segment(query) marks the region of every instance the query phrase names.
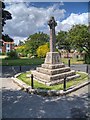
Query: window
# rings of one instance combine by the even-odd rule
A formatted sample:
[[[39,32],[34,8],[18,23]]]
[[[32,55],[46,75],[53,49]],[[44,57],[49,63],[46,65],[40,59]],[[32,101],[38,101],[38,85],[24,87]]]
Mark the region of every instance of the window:
[[[9,48],[9,43],[8,46]]]
[[[10,45],[11,44],[6,44],[6,48],[7,46],[9,49]]]

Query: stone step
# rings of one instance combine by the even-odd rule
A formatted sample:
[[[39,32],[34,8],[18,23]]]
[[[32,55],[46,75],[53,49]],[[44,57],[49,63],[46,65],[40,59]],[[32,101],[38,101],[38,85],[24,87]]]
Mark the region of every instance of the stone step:
[[[44,79],[46,81],[52,81],[62,79],[66,76],[68,77],[74,75],[75,75],[75,71],[73,70],[71,70],[71,71],[59,74],[53,75],[49,75],[35,71],[32,71],[32,75],[33,74],[35,78],[42,79]]]
[[[60,64],[44,64],[40,65],[44,68],[49,69],[56,69],[65,67],[66,66],[62,63]]]
[[[50,81],[54,81],[55,80],[64,78],[66,75],[67,77],[70,76],[75,75],[76,71],[75,73],[75,70],[71,70],[71,71],[59,74],[53,75],[50,77]]]
[[[51,75],[60,74],[61,73],[70,71],[70,67],[66,67],[57,69],[46,69],[41,67],[37,67],[37,69],[36,70],[41,73],[48,74],[46,75]]]
[[[75,74],[77,75],[69,76],[67,77],[67,81],[70,80],[77,78],[81,77],[80,76],[79,74]]]
[[[63,83],[64,79],[59,79],[61,80],[57,80],[46,83],[45,84],[49,86],[59,84]],[[67,81],[71,80],[72,78],[72,80],[80,77],[80,75],[78,74],[75,75],[67,77]]]

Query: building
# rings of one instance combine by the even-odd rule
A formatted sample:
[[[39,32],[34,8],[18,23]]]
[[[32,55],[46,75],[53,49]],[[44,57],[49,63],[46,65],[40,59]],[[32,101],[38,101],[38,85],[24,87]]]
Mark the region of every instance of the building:
[[[0,53],[6,53],[12,51],[10,50],[14,50],[14,40],[12,39],[5,39],[7,38],[3,39],[5,37],[1,37],[3,38],[0,40]]]

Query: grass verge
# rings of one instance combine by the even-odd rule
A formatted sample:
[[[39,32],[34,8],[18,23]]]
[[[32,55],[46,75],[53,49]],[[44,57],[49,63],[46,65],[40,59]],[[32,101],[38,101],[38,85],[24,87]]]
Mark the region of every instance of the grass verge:
[[[74,86],[75,84],[75,86],[82,83],[87,80],[88,80],[88,76],[87,73],[77,72],[77,74],[80,74],[80,77],[76,79],[74,79],[70,81],[67,82],[67,89],[70,87]],[[51,86],[47,86],[43,84],[39,83],[39,82],[34,80],[34,88],[42,89],[49,90],[63,90],[63,84],[60,84]],[[28,73],[29,74],[31,73],[29,72],[25,72],[27,73],[22,73],[22,74],[18,76],[18,79],[22,80],[24,82],[29,85],[31,85],[31,79],[26,77]]]
[[[79,59],[75,58],[70,58],[70,63],[73,64],[84,64],[85,63],[83,59],[77,58]],[[68,58],[61,58],[61,59],[64,64],[68,64]]]

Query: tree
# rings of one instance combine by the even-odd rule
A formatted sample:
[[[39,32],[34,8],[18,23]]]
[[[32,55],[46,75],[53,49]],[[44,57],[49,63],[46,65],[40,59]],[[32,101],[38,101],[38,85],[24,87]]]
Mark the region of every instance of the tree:
[[[57,44],[60,50],[61,49],[65,49],[69,51],[70,51],[71,47],[70,42],[67,37],[67,35],[68,33],[64,31],[60,31],[60,33],[59,31],[56,37],[57,39]]]
[[[6,42],[13,42],[13,40],[9,35],[5,34],[6,35],[2,35],[2,39]]]
[[[77,49],[77,47],[79,51],[85,51],[86,53],[87,58],[85,59],[89,59],[89,64],[90,62],[90,33],[89,28],[90,26],[82,25],[76,25],[72,27],[68,33],[68,38],[71,43],[73,46],[74,47]]]
[[[40,33],[36,33],[34,34],[29,36],[28,39],[29,40],[37,40],[38,42],[38,40],[46,42],[50,41],[49,40],[49,36],[46,34],[42,32],[38,32]]]
[[[2,29],[3,32],[3,28],[6,23],[6,20],[12,19],[11,13],[6,10],[5,11],[5,6],[4,2],[0,1],[0,5],[2,5],[2,10],[0,10],[0,14],[2,15],[2,19],[0,25],[1,23]]]
[[[30,36],[29,37],[27,40],[26,42],[25,40],[25,43],[27,47],[26,49],[27,49],[29,53],[33,55],[37,55],[36,51],[39,46],[44,45],[48,40],[49,42],[49,36],[46,34],[42,33],[38,32],[40,33],[36,33]]]
[[[19,55],[23,57],[23,56],[27,56],[28,52],[26,48],[27,48],[25,44],[24,45],[18,46],[16,50],[16,51]]]
[[[44,58],[45,57],[47,52],[49,52],[50,48],[49,50],[49,43],[47,43],[38,47],[37,52],[38,57]]]
[[[71,48],[71,44],[69,40],[67,35],[68,33],[69,32],[61,31],[59,32],[58,33],[56,37],[56,39],[57,43],[56,43],[59,49],[65,49],[67,52],[67,58],[68,56],[69,51],[70,53]]]
[[[19,41],[18,46],[20,46],[24,45],[24,42],[20,40]]]

